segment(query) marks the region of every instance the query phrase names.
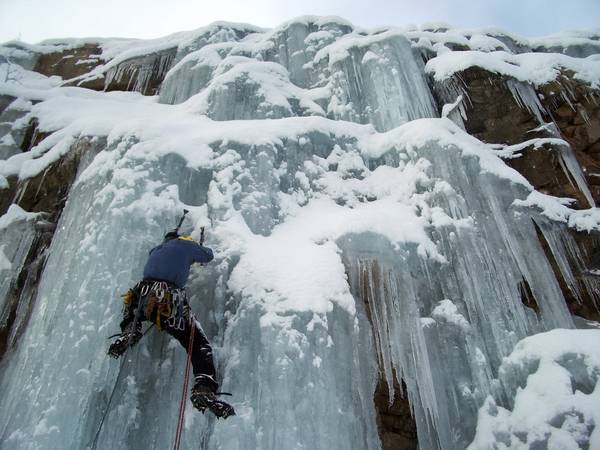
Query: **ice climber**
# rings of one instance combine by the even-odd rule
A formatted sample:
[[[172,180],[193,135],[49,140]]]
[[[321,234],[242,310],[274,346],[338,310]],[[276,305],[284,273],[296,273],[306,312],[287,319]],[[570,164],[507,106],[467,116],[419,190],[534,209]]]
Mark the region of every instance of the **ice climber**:
[[[213,258],[213,250],[194,241],[191,237],[178,235],[178,228],[166,234],[163,242],[151,250],[144,269],[142,280],[124,296],[123,319],[120,324],[121,334],[110,346],[108,354],[116,359],[123,354],[129,346],[135,345],[142,337],[142,321],[149,321],[175,338],[188,352],[193,368],[194,382],[190,399],[196,408],[203,412],[208,409],[218,417],[226,418],[235,414],[233,407],[216,398],[218,385],[216,378],[211,346],[189,306],[184,287],[187,281],[191,265],[195,263],[209,263]]]

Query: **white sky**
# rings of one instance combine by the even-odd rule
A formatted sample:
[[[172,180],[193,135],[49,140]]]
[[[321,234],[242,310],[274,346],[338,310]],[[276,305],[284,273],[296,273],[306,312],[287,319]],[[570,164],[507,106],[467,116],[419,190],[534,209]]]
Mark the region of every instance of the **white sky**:
[[[292,2],[283,0],[105,0],[0,0],[0,42],[19,38],[32,44],[47,38],[66,37],[129,37],[148,38],[164,36],[173,32],[198,28],[217,20],[244,22],[265,27],[272,27],[297,16],[309,14],[340,16],[359,26],[399,25],[420,24],[433,21],[445,21],[456,27],[480,27],[495,26],[524,36],[541,36],[562,30],[600,28],[600,0],[359,0],[296,0]]]

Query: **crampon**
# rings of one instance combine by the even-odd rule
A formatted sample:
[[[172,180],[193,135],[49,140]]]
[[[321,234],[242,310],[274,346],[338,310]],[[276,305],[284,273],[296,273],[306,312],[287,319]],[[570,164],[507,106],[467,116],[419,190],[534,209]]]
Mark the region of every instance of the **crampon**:
[[[120,335],[109,347],[108,351],[108,355],[116,359],[117,359],[126,351],[128,347],[133,346],[141,339],[142,335],[141,331],[136,331],[132,332],[126,332]]]
[[[203,413],[208,409],[210,411],[218,418],[225,418],[235,415],[234,407],[225,402],[216,398],[219,393],[214,393],[204,386],[196,386],[192,389],[191,400],[194,407]]]

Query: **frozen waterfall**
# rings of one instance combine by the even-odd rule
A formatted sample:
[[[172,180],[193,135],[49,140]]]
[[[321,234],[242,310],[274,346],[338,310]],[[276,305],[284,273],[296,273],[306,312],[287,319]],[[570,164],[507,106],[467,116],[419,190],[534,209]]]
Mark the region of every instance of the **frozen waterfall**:
[[[192,307],[214,348],[221,390],[231,393],[237,415],[222,422],[194,410],[188,399],[182,449],[380,449],[382,444],[374,394],[378,381],[386,380],[390,403],[398,396],[393,387],[404,383],[421,450],[453,449],[529,448],[573,439],[591,447],[600,440],[593,421],[598,419],[600,357],[591,343],[577,356],[577,339],[599,342],[598,330],[573,330],[576,326],[546,252],[551,251],[569,289],[579,289],[569,261],[582,259],[564,231],[571,221],[596,221],[597,209],[574,211],[564,201],[539,192],[496,154],[497,147],[468,135],[461,126],[440,115],[422,55],[441,46],[431,31],[357,29],[341,19],[304,17],[270,30],[224,23],[146,43],[101,42],[112,61],[98,66],[90,76],[126,82],[127,89],[141,92],[164,76],[158,96],[151,97],[135,92],[97,92],[81,87],[58,86],[57,80],[20,68],[21,82],[0,84],[2,94],[19,101],[25,113],[11,127],[21,133],[34,117],[43,138],[22,153],[7,139],[11,157],[0,161],[0,187],[15,196],[0,223],[0,331],[11,330],[0,360],[0,449],[166,449],[173,445],[184,377],[185,351],[166,334],[153,330],[120,361],[107,358],[108,336],[117,333],[122,304],[120,295],[139,280],[147,253],[175,223],[183,208],[191,210],[183,229],[197,239],[206,226],[206,245],[215,250],[215,261],[193,269],[187,288]],[[45,213],[24,211],[19,205],[28,183],[50,184],[57,163],[78,148],[77,167],[53,236],[49,237]],[[531,425],[520,442],[519,414],[527,414],[525,396],[536,390],[529,381],[554,373],[568,400]],[[586,184],[574,157],[565,160],[579,187]],[[38,274],[29,284],[21,282],[25,268]],[[470,42],[449,31],[448,42]],[[546,350],[557,338],[565,342],[555,351]],[[538,440],[532,429],[547,433]]]

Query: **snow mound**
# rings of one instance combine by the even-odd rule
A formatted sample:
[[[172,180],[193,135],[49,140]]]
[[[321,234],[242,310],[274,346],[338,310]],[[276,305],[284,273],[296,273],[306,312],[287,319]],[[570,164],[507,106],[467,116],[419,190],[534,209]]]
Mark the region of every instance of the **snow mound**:
[[[499,373],[501,381],[513,395],[506,406],[501,406],[492,397],[488,397],[484,405],[480,408],[476,436],[468,450],[501,449],[533,449],[537,448],[560,449],[600,448],[600,429],[597,425],[600,420],[600,330],[576,330],[557,329],[528,337],[519,342],[510,356],[504,358]]]

